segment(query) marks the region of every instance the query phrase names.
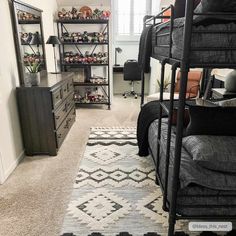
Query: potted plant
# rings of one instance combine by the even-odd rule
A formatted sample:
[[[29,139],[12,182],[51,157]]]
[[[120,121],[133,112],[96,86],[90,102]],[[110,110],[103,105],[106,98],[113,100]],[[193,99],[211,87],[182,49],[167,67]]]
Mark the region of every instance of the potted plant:
[[[164,78],[163,89],[165,93],[167,91],[170,84],[171,84],[169,78],[169,77],[165,79]],[[160,90],[161,82],[161,81],[157,79],[157,82],[159,90]]]
[[[37,86],[40,82],[40,68],[41,62],[39,60],[35,60],[31,62],[28,59],[28,65],[26,67],[27,71],[28,69],[29,74],[30,84],[33,86]]]

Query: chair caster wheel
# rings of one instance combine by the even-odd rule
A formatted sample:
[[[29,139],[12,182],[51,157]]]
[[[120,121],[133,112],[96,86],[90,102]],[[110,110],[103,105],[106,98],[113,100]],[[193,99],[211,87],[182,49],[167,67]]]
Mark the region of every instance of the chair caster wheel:
[[[135,95],[135,99],[137,99],[137,95]]]
[[[126,98],[128,97],[124,95],[124,98]]]

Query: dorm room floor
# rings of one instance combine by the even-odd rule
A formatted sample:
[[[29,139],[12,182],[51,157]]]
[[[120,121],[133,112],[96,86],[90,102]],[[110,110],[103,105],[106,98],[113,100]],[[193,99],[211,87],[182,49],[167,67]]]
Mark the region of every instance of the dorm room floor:
[[[140,99],[129,98],[125,99],[121,96],[115,96],[110,111],[104,105],[104,109],[93,107],[85,108],[77,110],[77,114],[76,121],[59,152],[57,157],[40,156],[34,157],[26,157],[20,164],[4,184],[0,186],[0,235],[9,236],[27,236],[58,236],[60,232],[67,205],[72,191],[73,181],[76,175],[78,169],[78,165],[84,152],[90,130],[90,127],[112,127],[116,126],[123,127],[136,127],[137,118],[140,108]]]

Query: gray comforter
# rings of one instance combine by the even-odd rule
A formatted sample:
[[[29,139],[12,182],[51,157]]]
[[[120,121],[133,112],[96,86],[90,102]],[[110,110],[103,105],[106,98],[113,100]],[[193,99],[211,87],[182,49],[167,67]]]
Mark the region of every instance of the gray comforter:
[[[197,165],[192,159],[192,158],[183,147],[182,152],[182,156],[180,170],[180,188],[178,192],[177,205],[177,212],[182,215],[189,216],[208,216],[212,215],[223,216],[227,215],[234,216],[236,215],[236,176],[232,174],[226,174],[221,172],[208,170]],[[162,146],[159,165],[158,164],[158,169],[162,183],[164,184],[165,162],[165,154],[166,146],[164,140],[166,140],[167,126],[167,120],[163,119],[162,132]],[[150,125],[148,133],[149,146],[154,157],[156,160],[157,132],[158,119]],[[175,134],[172,133],[171,149],[169,173],[168,186],[168,194],[167,198],[170,202],[172,195],[172,191],[171,187],[173,172],[174,150]]]
[[[186,150],[182,147],[182,153],[180,171],[180,187],[183,188],[191,184],[195,184],[212,189],[217,190],[236,190],[236,173],[225,173],[217,171],[210,170],[202,167],[195,163],[192,158]],[[162,138],[162,154],[160,158],[160,162],[159,169],[160,174],[164,180],[165,161],[165,157],[166,143],[167,131],[167,119],[163,119],[161,140]],[[157,134],[157,129],[158,119],[150,125],[149,132],[149,143],[150,147],[153,151],[156,160],[156,156]],[[175,139],[175,134],[172,132],[170,159],[170,164],[169,171],[171,176],[173,171],[174,153]]]
[[[190,59],[192,63],[201,63],[205,62],[210,63],[236,63],[236,50],[226,50],[222,51],[210,50],[208,49],[213,47],[217,48],[222,47],[229,48],[236,47],[236,33],[225,34],[224,31],[236,31],[236,24],[232,22],[224,22],[220,25],[218,20],[217,24],[199,24],[203,21],[202,17],[197,17],[194,21],[195,25],[192,30],[201,30],[203,33],[193,33],[191,42],[191,46],[196,48],[201,47],[205,48],[205,51],[198,50],[192,51],[190,55]],[[153,30],[153,57],[158,59],[158,56],[168,56],[169,51],[169,47],[158,47],[161,45],[165,45],[169,44],[169,36],[167,35],[160,37],[156,37],[156,35],[164,34],[170,32],[170,22],[160,26],[155,26]],[[173,44],[172,45],[172,57],[178,59],[182,59],[183,47],[183,39],[185,18],[179,18],[174,20],[174,25],[172,37]],[[222,33],[204,33],[207,31],[219,31]],[[211,21],[215,21],[211,19]]]

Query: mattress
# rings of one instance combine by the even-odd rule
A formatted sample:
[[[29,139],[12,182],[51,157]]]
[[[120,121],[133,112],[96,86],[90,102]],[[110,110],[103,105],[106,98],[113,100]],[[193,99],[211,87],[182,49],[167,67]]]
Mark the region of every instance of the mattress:
[[[183,147],[182,149],[181,163],[180,170],[180,187],[178,192],[177,205],[177,212],[184,216],[223,215],[236,215],[236,176],[222,173],[205,169],[195,164],[191,157]],[[162,144],[161,153],[157,170],[160,176],[162,184],[164,184],[165,162],[166,158],[165,157],[167,130],[167,120],[163,118],[161,141]],[[149,127],[148,135],[149,145],[154,161],[156,162],[157,130],[158,120],[155,120]],[[172,132],[170,160],[168,186],[168,199],[170,202],[171,196],[171,182],[173,170],[175,136],[174,132]]]
[[[217,24],[204,24],[204,21],[203,21],[193,26],[193,30],[201,30],[203,33],[193,33],[192,35],[191,46],[195,48],[200,47],[206,48],[204,51],[198,50],[191,51],[190,56],[190,62],[195,64],[202,63],[236,63],[236,51],[234,50],[211,51],[208,49],[213,47],[218,48],[229,48],[236,47],[236,23],[234,22],[225,21],[222,25],[218,21]],[[153,46],[153,57],[157,59],[161,56],[164,57],[169,57],[169,47],[159,47],[162,45],[169,45],[170,37],[166,33],[170,33],[170,23],[168,22],[163,25],[159,26],[155,26],[153,30],[152,42]],[[183,37],[185,17],[174,20],[174,24],[172,36],[172,58],[180,60],[182,58],[183,48]],[[204,33],[207,31],[221,31],[221,33]],[[231,31],[232,33],[227,34],[222,32]]]

